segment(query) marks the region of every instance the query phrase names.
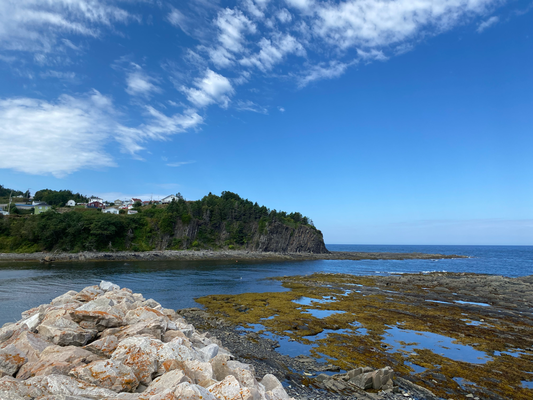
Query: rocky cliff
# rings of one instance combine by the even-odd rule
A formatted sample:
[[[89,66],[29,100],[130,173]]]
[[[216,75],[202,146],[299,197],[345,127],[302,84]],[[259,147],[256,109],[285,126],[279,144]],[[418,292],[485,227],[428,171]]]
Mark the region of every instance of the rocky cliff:
[[[160,234],[153,237],[152,244],[158,251],[173,248],[187,249],[193,247],[207,247],[207,248],[232,246],[251,251],[287,253],[311,253],[320,254],[329,253],[325,246],[322,233],[317,229],[308,225],[289,226],[283,223],[275,221],[263,224],[252,222],[242,224],[231,222],[227,222],[216,226],[204,220],[192,220],[186,224],[180,220],[176,221],[175,227],[172,234]]]

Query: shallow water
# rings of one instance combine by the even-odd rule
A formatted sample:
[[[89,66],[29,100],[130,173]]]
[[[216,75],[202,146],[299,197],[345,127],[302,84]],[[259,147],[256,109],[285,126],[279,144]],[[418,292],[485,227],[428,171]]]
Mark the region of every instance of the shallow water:
[[[102,280],[108,280],[141,293],[148,298],[154,298],[165,307],[174,309],[198,306],[194,298],[214,294],[232,294],[252,292],[285,291],[277,281],[264,281],[266,277],[307,274],[318,272],[338,272],[362,275],[438,271],[487,273],[511,276],[533,275],[533,246],[373,246],[351,245],[328,245],[328,249],[335,251],[359,251],[418,252],[469,255],[469,259],[425,260],[365,260],[359,261],[335,260],[265,263],[248,263],[224,261],[181,261],[105,262],[60,263],[53,265],[44,265],[37,262],[23,263],[0,263],[0,324],[19,320],[21,312],[44,303],[49,303],[53,298],[70,290],[79,290],[86,286],[97,284]]]

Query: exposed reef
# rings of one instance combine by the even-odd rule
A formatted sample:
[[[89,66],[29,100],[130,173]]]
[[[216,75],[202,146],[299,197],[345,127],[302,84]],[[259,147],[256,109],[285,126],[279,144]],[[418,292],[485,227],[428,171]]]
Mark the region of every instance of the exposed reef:
[[[410,382],[424,387],[436,395],[446,399],[466,396],[474,398],[507,399],[533,399],[533,276],[518,278],[460,273],[432,273],[383,276],[356,276],[344,274],[322,274],[276,278],[290,291],[270,293],[247,293],[239,295],[217,295],[197,299],[211,315],[247,329],[260,340],[265,335],[288,339],[307,346],[311,357],[346,371],[364,367],[374,370],[390,366],[397,376],[396,382]],[[331,389],[331,378],[326,378],[313,368],[301,368],[303,382],[310,387]],[[343,374],[338,377],[338,381],[345,381]]]
[[[114,252],[81,252],[77,253],[59,252],[49,253],[45,252],[27,253],[0,253],[0,262],[13,261],[40,261],[44,263],[83,261],[139,261],[144,260],[148,261],[161,260],[218,260],[261,261],[293,261],[316,260],[394,260],[423,259],[427,260],[438,259],[469,258],[467,256],[461,255],[428,254],[422,253],[355,252],[334,252],[320,253],[298,252],[281,252],[234,250],[166,250],[158,251],[134,252],[130,251]]]

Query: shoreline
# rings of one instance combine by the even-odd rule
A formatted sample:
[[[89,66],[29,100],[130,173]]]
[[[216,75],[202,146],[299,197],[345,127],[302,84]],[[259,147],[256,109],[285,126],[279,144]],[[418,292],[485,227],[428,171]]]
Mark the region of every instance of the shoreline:
[[[106,252],[54,253],[47,252],[25,253],[0,253],[0,265],[5,262],[39,261],[44,263],[59,262],[113,261],[145,261],[168,260],[184,260],[188,261],[199,260],[226,261],[224,260],[248,261],[292,261],[325,260],[406,260],[420,259],[422,260],[441,259],[470,258],[464,255],[451,255],[416,253],[363,252],[332,252],[319,254],[315,253],[287,253],[265,252],[255,252],[243,250],[164,250],[162,251],[132,252]]]

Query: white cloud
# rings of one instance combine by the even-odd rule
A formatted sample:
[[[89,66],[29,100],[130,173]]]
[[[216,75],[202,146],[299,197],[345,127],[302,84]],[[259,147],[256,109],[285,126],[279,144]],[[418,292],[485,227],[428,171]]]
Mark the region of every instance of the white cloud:
[[[316,18],[313,22],[314,33],[324,39],[329,43],[345,48],[356,46],[373,47],[394,44],[413,38],[425,28],[428,34],[432,31],[439,32],[450,28],[460,22],[470,14],[484,12],[489,4],[494,0],[398,0],[394,1],[382,0],[349,0],[338,3],[321,3],[315,7]]]
[[[114,22],[126,23],[131,20],[139,20],[139,18],[118,7],[111,5],[107,1],[97,0],[50,0],[46,1],[34,0],[1,0],[0,5],[0,48],[11,50],[29,51],[33,52],[38,51],[51,52],[57,44],[58,37],[63,34],[72,34],[96,37],[100,35],[102,27],[111,27]]]
[[[284,8],[283,8],[276,14],[277,18],[283,23],[288,23],[292,21],[292,16],[288,10]]]
[[[372,49],[368,51],[364,51],[360,49],[357,49],[357,53],[360,58],[366,61],[376,60],[381,61],[385,61],[389,58],[385,56],[381,50]]]
[[[236,105],[237,110],[242,111],[249,111],[262,114],[268,114],[268,109],[265,107],[257,104],[249,100],[245,101],[239,100]]]
[[[234,94],[234,90],[229,80],[225,77],[207,68],[203,77],[195,80],[194,84],[197,88],[190,88],[182,87],[182,90],[186,95],[189,101],[198,107],[204,107],[216,103],[225,108],[229,105],[230,100],[230,96]]]
[[[152,83],[155,79],[146,74],[140,66],[134,63],[131,63],[133,70],[127,73],[126,80],[127,85],[126,92],[131,95],[142,95],[148,97],[154,92],[161,92],[161,88]]]
[[[330,79],[335,78],[341,76],[350,65],[350,64],[340,62],[336,61],[333,61],[328,64],[317,65],[313,66],[306,71],[303,76],[298,79],[298,85],[300,88],[304,87],[311,82],[324,79]]]
[[[217,40],[219,45],[208,49],[211,61],[218,67],[227,67],[234,63],[234,54],[240,54],[244,49],[243,43],[247,33],[256,33],[256,25],[246,17],[240,10],[229,9],[225,9],[219,12],[215,22],[218,32]]]
[[[483,31],[499,22],[499,17],[497,16],[492,16],[487,20],[479,24],[477,31],[478,33],[482,33]]]
[[[115,110],[111,99],[94,90],[88,94],[76,97],[64,95],[54,102],[28,98],[15,98],[0,100],[0,168],[8,168],[30,174],[44,175],[51,174],[59,178],[84,168],[98,168],[116,166],[111,156],[106,150],[114,139],[121,144],[124,151],[134,154],[144,148],[140,145],[147,140],[165,140],[170,135],[183,132],[203,122],[202,117],[190,110],[182,114],[178,114],[168,117],[149,106],[145,107],[149,122],[136,128],[130,128],[123,125],[118,121],[120,116]]]
[[[272,39],[262,38],[258,44],[260,48],[259,52],[249,57],[245,57],[239,61],[241,64],[248,67],[255,66],[264,72],[272,69],[274,65],[282,61],[285,56],[289,54],[295,54],[301,56],[305,56],[306,52],[304,48],[294,37],[289,34],[282,35],[277,33]]]
[[[79,81],[78,77],[77,77],[76,73],[72,72],[64,72],[52,70],[49,70],[45,72],[41,72],[40,75],[43,78],[54,78],[62,80],[69,81],[73,83],[78,83]]]
[[[104,106],[108,100],[95,90],[92,94],[79,98],[64,96],[54,103],[28,98],[21,98],[0,100],[0,168],[8,168],[31,174],[53,174],[59,178],[82,168],[97,168],[115,166],[111,156],[103,149],[114,129],[114,122]]]
[[[284,111],[285,113],[285,108],[281,107],[278,107],[278,110],[283,113]]]
[[[312,8],[315,6],[315,2],[312,0],[285,0],[288,5],[298,9],[303,12],[307,13],[311,12]]]
[[[166,165],[170,167],[180,167],[184,165],[195,163],[195,161],[183,161],[181,162],[177,162],[167,163]]]

